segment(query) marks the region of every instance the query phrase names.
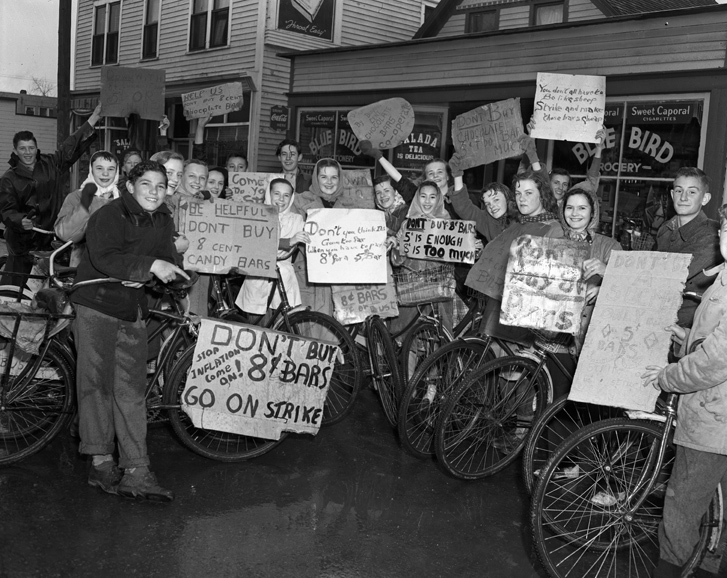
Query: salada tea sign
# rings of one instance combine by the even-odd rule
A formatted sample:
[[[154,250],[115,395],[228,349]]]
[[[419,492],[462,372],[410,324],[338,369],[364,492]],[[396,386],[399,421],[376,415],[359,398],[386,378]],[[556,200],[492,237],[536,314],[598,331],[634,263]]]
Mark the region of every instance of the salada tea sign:
[[[193,361],[182,395],[182,408],[189,416],[195,427],[244,435],[277,441],[283,431],[316,434],[321,424],[325,400],[336,365],[341,355],[340,348],[336,345],[258,327],[204,318],[201,323]]]
[[[576,335],[580,332],[582,311],[585,304],[586,284],[582,277],[583,262],[590,257],[590,246],[582,242],[525,235],[513,240],[507,267],[500,317],[501,324],[572,334]]]
[[[609,260],[578,364],[569,396],[571,400],[636,410],[653,411],[659,392],[651,386],[644,387],[641,376],[649,365],[666,366],[672,333],[663,329],[675,323],[692,255],[685,254],[639,251],[614,251]]]
[[[277,207],[255,203],[248,203],[217,199],[213,201],[189,201],[181,203],[179,213],[179,232],[185,235],[189,241],[189,248],[184,254],[185,268],[195,271],[214,274],[225,274],[234,269],[250,275],[277,279],[276,260],[279,237],[279,224]]]

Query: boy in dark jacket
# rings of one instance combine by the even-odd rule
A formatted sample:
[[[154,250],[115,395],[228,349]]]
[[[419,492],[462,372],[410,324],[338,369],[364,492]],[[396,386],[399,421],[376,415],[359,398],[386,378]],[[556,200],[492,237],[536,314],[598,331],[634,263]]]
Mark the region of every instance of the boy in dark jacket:
[[[123,281],[81,286],[71,295],[77,314],[73,329],[77,352],[77,386],[79,413],[80,452],[93,455],[88,483],[110,493],[170,502],[174,493],[159,486],[149,466],[146,444],[146,408],[144,396],[146,384],[147,336],[144,318],[148,312],[143,285],[154,276],[166,283],[178,276],[189,277],[173,263],[176,252],[173,243],[174,226],[169,210],[164,203],[167,185],[166,171],[158,162],[141,162],[131,170],[126,187],[119,197],[98,210],[90,217],[86,233],[86,248],[79,264],[76,282],[112,278]],[[119,452],[119,469],[114,462],[115,438]]]

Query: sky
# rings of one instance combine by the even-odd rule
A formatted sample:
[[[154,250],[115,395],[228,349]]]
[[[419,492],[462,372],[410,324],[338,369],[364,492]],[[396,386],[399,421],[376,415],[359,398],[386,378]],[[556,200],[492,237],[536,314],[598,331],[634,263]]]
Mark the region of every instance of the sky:
[[[58,12],[59,0],[0,0],[0,92],[19,92],[22,88],[31,91],[33,77],[47,78],[55,84],[57,75]]]

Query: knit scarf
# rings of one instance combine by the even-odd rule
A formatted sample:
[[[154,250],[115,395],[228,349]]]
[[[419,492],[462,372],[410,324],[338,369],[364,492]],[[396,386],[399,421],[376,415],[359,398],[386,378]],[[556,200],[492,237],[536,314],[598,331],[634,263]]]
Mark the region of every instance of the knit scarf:
[[[548,211],[546,211],[534,216],[530,216],[520,215],[518,220],[522,223],[527,223],[544,222],[552,220],[557,220],[557,216],[553,213]]]

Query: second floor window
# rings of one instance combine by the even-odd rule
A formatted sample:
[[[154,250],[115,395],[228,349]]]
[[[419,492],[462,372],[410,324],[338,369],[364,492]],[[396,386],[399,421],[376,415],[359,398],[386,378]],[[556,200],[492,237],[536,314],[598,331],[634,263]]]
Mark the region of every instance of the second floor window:
[[[95,6],[91,64],[93,65],[114,64],[118,63],[119,36],[120,17],[121,5],[120,1],[115,1],[102,4]]]
[[[483,11],[476,11],[468,12],[466,16],[465,33],[473,33],[491,31],[498,29],[498,16],[496,10],[487,10]]]
[[[230,0],[192,0],[192,11],[190,23],[189,51],[196,51],[228,45],[228,39],[230,8]]]
[[[161,0],[147,0],[146,8],[145,21],[143,36],[142,59],[157,58],[160,8]]]
[[[544,25],[561,23],[565,21],[565,11],[564,2],[549,2],[551,3],[535,4],[533,7],[533,24],[537,26]]]

